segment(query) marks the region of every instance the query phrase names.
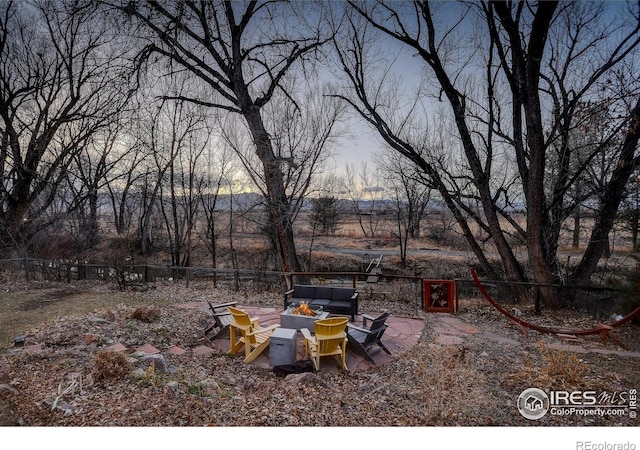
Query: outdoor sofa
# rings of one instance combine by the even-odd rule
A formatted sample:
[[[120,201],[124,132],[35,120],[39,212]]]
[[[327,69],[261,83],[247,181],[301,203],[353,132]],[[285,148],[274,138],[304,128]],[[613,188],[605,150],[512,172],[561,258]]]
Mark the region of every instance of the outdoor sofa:
[[[348,287],[316,286],[314,285],[294,285],[294,288],[284,293],[284,308],[286,309],[290,306],[298,307],[300,303],[305,302],[313,309],[318,309],[322,306],[322,310],[334,314],[350,316],[350,321],[354,321],[355,317],[358,313],[358,294],[354,288]]]

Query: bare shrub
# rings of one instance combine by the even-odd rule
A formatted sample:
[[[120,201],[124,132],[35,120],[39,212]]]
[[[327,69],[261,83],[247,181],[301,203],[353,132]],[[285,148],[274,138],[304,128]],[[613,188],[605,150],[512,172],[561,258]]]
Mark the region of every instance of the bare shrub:
[[[451,229],[428,228],[427,237],[436,244],[442,247],[459,250],[468,250],[469,246],[463,235]]]
[[[132,367],[126,356],[123,353],[111,351],[105,351],[97,354],[94,358],[95,367],[93,373],[94,380],[98,381],[108,379],[119,379],[124,377],[131,371]]]
[[[151,323],[157,321],[160,317],[159,310],[146,306],[142,306],[137,308],[131,313],[130,318],[133,319],[138,320],[145,323]]]
[[[29,241],[28,250],[30,255],[34,257],[48,259],[74,259],[78,254],[81,249],[77,242],[72,237],[61,231],[57,232],[49,230],[42,230],[34,235]]]
[[[561,388],[566,390],[588,384],[586,377],[589,372],[589,366],[577,354],[559,350],[552,350],[542,341],[535,344],[538,354],[533,356],[527,356],[520,368],[505,378],[513,386],[520,385],[533,386],[548,390]]]
[[[389,233],[384,233],[377,237],[373,242],[375,246],[385,248],[392,248],[398,246],[398,238]]]

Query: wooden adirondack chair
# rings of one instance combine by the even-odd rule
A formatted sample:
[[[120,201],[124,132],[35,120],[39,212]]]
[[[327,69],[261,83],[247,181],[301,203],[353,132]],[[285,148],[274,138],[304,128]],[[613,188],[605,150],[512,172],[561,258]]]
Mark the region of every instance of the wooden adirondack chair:
[[[214,305],[207,299],[206,300],[215,323],[213,324],[205,330],[205,336],[211,341],[229,330],[229,326],[233,320],[232,316],[227,307],[238,305],[236,301],[222,304]]]
[[[385,347],[381,340],[388,325],[385,323],[390,314],[386,312],[375,318],[368,315],[363,315],[363,321],[362,326],[357,326],[352,324],[348,324],[347,333],[347,338],[349,343],[364,355],[366,359],[375,364],[375,362],[371,355],[370,349],[374,344],[383,349],[387,354],[391,355],[390,351]]]
[[[230,333],[230,348],[229,353],[235,355],[244,345],[245,349],[245,357],[244,362],[249,363],[256,359],[269,345],[271,335],[276,328],[281,327],[278,323],[265,328],[260,327],[258,318],[251,318],[247,312],[233,307],[228,307],[233,319],[229,327]]]
[[[320,369],[320,358],[324,356],[338,356],[341,368],[347,371],[346,358],[346,347],[347,339],[345,329],[349,319],[341,317],[331,317],[325,319],[317,320],[314,324],[314,331],[315,335],[312,335],[308,329],[304,328],[300,330],[303,335],[306,356],[312,359],[316,370]]]

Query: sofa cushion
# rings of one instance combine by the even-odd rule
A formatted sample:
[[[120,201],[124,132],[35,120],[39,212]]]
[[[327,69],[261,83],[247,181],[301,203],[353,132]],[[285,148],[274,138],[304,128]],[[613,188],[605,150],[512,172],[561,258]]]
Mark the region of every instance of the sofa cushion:
[[[345,301],[335,300],[331,302],[331,308],[337,310],[345,310],[350,311],[352,307],[352,303],[349,301]]]
[[[332,300],[345,301],[349,301],[355,292],[355,289],[347,288],[334,288],[332,294]]]
[[[332,287],[318,286],[317,285],[314,297],[317,299],[322,299],[331,300],[332,298]]]
[[[331,300],[325,299],[315,299],[310,302],[310,307],[311,305],[312,309],[317,309],[317,307],[322,307],[325,312],[327,309],[326,307],[330,305],[332,303]]]
[[[303,285],[295,285],[294,288],[293,297],[299,299],[307,299],[316,298],[315,292],[316,288],[315,286]]]

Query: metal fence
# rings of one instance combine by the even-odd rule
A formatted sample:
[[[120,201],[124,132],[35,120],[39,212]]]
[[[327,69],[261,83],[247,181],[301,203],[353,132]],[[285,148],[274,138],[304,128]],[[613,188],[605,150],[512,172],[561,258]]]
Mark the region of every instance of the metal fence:
[[[403,302],[421,309],[424,304],[424,279],[420,277],[384,274],[378,274],[374,277],[367,272],[319,272],[287,273],[271,271],[216,269],[209,267],[179,267],[156,265],[93,263],[77,261],[16,258],[0,260],[0,269],[14,278],[21,277],[27,281],[50,281],[71,283],[80,280],[94,280],[117,283],[121,288],[158,281],[207,281],[218,287],[255,292],[283,292],[295,283],[302,284],[317,284],[346,285],[355,287],[361,297],[392,302]],[[610,287],[588,286],[558,286],[551,286],[559,290],[561,298],[566,299],[560,307],[573,309],[599,319],[616,314],[625,314],[632,306],[624,303],[634,303],[623,291]],[[514,306],[540,308],[540,289],[547,286],[530,283],[514,283],[502,281],[487,280],[482,283],[493,298],[506,307]],[[455,279],[458,302],[483,297],[471,279]],[[512,292],[515,285],[525,290],[529,305],[522,305]]]
[[[231,288],[236,290],[243,289],[257,291],[281,290],[283,286],[283,274],[278,272],[243,270],[215,269],[208,267],[180,267],[144,264],[110,264],[106,262],[92,263],[77,261],[57,260],[53,261],[27,258],[18,258],[0,260],[0,269],[6,272],[12,272],[14,277],[21,277],[27,281],[49,281],[70,283],[82,280],[94,280],[117,283],[121,287],[152,283],[158,281],[201,281],[206,280],[217,286]]]
[[[593,286],[545,285],[530,283],[516,283],[504,281],[488,280],[482,283],[492,298],[505,307],[527,307],[538,311],[545,306],[541,304],[541,289],[546,288],[556,289],[561,300],[559,307],[563,309],[571,309],[585,314],[597,319],[609,318],[613,315],[623,315],[632,310],[632,306],[625,303],[632,303],[622,290],[613,287]],[[469,279],[457,279],[457,290],[459,302],[465,299],[481,298],[482,294],[475,285],[474,281]],[[524,305],[514,294],[514,289],[516,285],[525,291],[528,302]]]

